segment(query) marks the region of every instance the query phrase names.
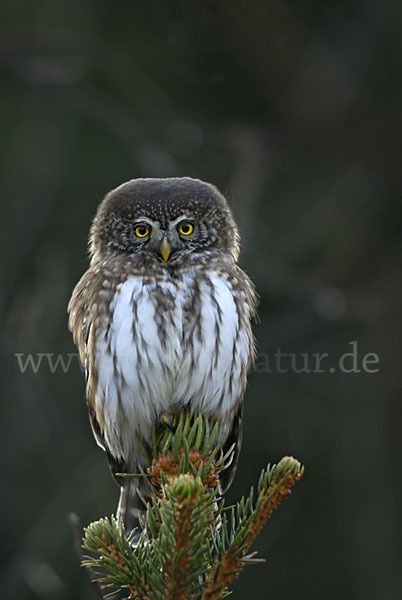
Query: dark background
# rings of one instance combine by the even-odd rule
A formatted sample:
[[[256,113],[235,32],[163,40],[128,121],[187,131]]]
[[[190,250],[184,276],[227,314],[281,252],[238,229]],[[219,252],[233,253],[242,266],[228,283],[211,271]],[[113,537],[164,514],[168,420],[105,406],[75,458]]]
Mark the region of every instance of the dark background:
[[[306,464],[305,476],[254,545],[268,563],[247,568],[235,585],[234,598],[394,600],[401,597],[401,354],[401,197],[402,3],[384,0],[352,1],[243,0],[197,1],[16,0],[1,3],[0,64],[1,257],[2,375],[1,432],[1,598],[19,599],[94,599],[93,592],[75,558],[67,514],[75,510],[85,524],[114,511],[119,493],[109,474],[105,458],[92,439],[84,401],[84,378],[74,357],[67,374],[59,367],[52,375],[45,355],[36,375],[29,366],[22,374],[15,354],[55,354],[76,353],[67,325],[66,306],[76,281],[87,267],[87,233],[97,205],[108,190],[131,178],[188,175],[215,183],[229,198],[242,234],[242,263],[260,292],[260,323],[255,326],[260,354],[247,391],[244,447],[228,503],[246,493],[264,465],[291,453]],[[329,354],[323,373],[308,373],[280,372],[273,359],[276,350],[296,356],[298,368],[317,351]],[[343,373],[337,365],[340,356],[351,349],[354,340],[361,372]],[[361,371],[364,354],[378,354],[378,373]]]

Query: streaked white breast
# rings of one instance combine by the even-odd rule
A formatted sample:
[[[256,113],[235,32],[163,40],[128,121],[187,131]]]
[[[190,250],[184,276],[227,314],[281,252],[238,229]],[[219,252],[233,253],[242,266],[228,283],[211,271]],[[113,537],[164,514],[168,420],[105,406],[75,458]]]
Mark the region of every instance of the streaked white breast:
[[[185,275],[182,280],[144,281],[138,277],[129,277],[116,293],[111,305],[113,318],[110,330],[100,330],[97,335],[95,365],[98,371],[98,386],[95,396],[95,404],[103,409],[105,417],[105,442],[116,458],[129,456],[136,452],[136,431],[145,439],[149,438],[153,423],[164,413],[189,404],[193,410],[223,418],[233,407],[244,391],[244,372],[248,362],[250,335],[247,318],[240,318],[229,282],[225,277],[210,272],[209,283],[197,281],[196,273]]]

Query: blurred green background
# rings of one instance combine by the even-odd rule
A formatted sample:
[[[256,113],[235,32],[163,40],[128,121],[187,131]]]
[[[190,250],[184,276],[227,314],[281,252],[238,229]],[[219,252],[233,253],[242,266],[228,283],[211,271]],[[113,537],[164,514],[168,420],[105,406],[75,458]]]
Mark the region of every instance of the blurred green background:
[[[228,196],[242,234],[242,264],[256,283],[260,296],[260,322],[255,326],[259,355],[247,391],[243,453],[228,502],[234,501],[255,482],[262,466],[290,453],[306,463],[305,476],[254,545],[268,563],[247,568],[234,587],[234,598],[396,600],[402,596],[401,487],[401,255],[402,3],[394,1],[200,0],[193,1],[15,0],[0,3],[0,96],[2,388],[1,419],[1,597],[20,600],[96,598],[76,560],[67,514],[74,510],[85,524],[115,510],[118,494],[103,454],[92,439],[84,401],[84,379],[74,355],[65,374],[60,364],[52,374],[47,357],[76,353],[67,325],[66,306],[76,281],[87,267],[87,233],[98,204],[108,190],[131,178],[187,175],[213,182]],[[298,371],[316,353],[329,353],[320,372],[296,372],[287,356],[277,365],[278,350],[293,357]],[[339,369],[339,357],[356,348],[358,363],[346,358],[347,373]],[[365,372],[361,363],[365,354],[375,352],[379,362]],[[45,354],[35,374],[29,364],[23,373],[15,354],[24,365],[30,353],[35,363]]]

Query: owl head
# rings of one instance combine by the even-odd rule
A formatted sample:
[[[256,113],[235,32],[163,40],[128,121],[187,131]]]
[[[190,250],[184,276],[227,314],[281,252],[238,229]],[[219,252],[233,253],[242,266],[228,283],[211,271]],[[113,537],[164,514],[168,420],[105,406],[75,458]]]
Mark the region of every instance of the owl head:
[[[213,185],[190,177],[161,179],[155,178],[132,180],[123,184],[106,195],[99,207],[91,228],[90,239],[90,250],[93,263],[114,255],[133,255],[138,254],[149,257],[162,263],[174,263],[187,254],[213,251],[237,259],[239,251],[239,235],[226,200]]]

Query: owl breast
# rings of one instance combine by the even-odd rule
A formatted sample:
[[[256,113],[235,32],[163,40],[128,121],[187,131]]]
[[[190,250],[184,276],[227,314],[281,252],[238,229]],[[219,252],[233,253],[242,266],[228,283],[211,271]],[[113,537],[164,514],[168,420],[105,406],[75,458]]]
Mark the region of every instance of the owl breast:
[[[131,276],[118,287],[110,306],[110,322],[100,327],[96,334],[94,366],[98,374],[95,396],[95,413],[103,410],[105,427],[103,434],[106,446],[116,459],[133,455],[134,463],[139,460],[136,445],[136,434],[149,441],[153,424],[165,413],[171,413],[189,405],[194,412],[200,411],[222,421],[234,411],[243,394],[250,356],[251,336],[249,324],[249,314],[243,293],[232,284],[228,276],[214,271],[205,273],[201,279],[194,273],[187,273],[178,278],[163,277],[156,280]]]

